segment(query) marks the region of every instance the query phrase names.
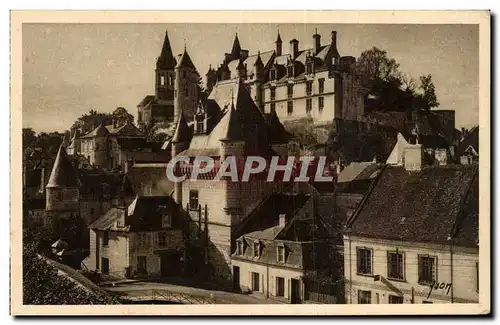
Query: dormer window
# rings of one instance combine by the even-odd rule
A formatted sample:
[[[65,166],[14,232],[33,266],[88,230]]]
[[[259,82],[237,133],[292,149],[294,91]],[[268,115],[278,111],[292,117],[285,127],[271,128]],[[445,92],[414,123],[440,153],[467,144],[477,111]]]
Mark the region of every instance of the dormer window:
[[[312,61],[309,60],[306,64],[306,74],[312,74],[313,72],[313,66]]]
[[[294,76],[293,71],[293,64],[290,64],[287,68],[287,74],[289,78],[292,78]]]
[[[243,240],[238,240],[237,243],[237,255],[243,255],[244,253],[244,244]]]
[[[277,261],[280,263],[284,263],[285,261],[285,246],[282,244],[278,244],[277,249]]]
[[[204,122],[203,120],[199,120],[195,123],[197,123],[196,128],[197,126],[197,133],[202,133],[206,132],[204,130]]]
[[[253,246],[253,257],[256,258],[260,257],[260,242],[258,241],[254,241]]]
[[[270,88],[270,98],[271,100],[275,100],[276,98],[276,88],[272,87],[274,88]]]
[[[270,72],[270,80],[275,80],[276,78],[276,71],[275,69],[271,69]]]
[[[160,85],[163,86],[165,85],[165,76],[161,75],[160,78]]]

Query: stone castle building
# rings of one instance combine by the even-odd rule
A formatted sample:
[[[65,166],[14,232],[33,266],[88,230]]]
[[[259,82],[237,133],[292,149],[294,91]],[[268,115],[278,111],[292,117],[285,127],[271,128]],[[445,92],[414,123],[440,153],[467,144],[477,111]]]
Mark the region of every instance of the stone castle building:
[[[249,55],[249,51],[242,49],[237,34],[234,40],[231,52],[225,54],[222,64],[216,69],[210,67],[206,75],[207,89],[211,90],[217,82],[232,79],[241,79],[249,89],[253,100],[261,112],[276,112],[281,121],[294,120],[306,117],[311,117],[315,123],[321,124],[331,122],[335,119],[360,120],[364,113],[363,91],[356,67],[356,58],[349,56],[340,56],[337,46],[337,31],[332,31],[330,40],[325,44],[321,44],[321,36],[316,32],[313,36],[313,48],[305,49],[299,49],[299,40],[291,39],[288,54],[283,49],[283,43],[279,31],[275,43],[275,49]]]
[[[199,95],[199,75],[185,47],[183,54],[178,55],[176,59],[173,54],[168,36],[168,32],[166,32],[162,50],[160,55],[157,59],[155,73],[155,94],[145,96],[143,100],[137,105],[138,113],[138,124],[141,129],[154,124],[165,123],[172,123],[177,121],[178,117],[175,112],[179,109],[184,111],[187,115],[187,117],[191,119],[194,113]]]

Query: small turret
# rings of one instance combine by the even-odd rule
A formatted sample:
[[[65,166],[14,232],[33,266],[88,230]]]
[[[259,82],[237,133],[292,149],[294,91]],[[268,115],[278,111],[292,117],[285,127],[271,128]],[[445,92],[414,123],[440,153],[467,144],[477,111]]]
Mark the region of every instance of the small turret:
[[[77,173],[74,167],[66,153],[65,149],[61,146],[56,157],[49,180],[46,186],[46,211],[58,211],[62,212],[67,211],[78,211],[79,191],[78,187],[79,185]]]

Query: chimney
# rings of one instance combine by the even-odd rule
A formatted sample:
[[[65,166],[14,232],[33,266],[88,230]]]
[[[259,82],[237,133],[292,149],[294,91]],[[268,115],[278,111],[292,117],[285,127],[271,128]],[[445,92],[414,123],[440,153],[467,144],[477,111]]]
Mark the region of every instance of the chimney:
[[[319,53],[321,45],[320,38],[321,40],[321,36],[317,33],[317,28],[316,31],[314,35],[313,35],[314,53],[317,54]]]
[[[40,193],[44,193],[45,189],[45,177],[46,179],[45,172],[45,167],[43,167],[41,168],[40,185],[40,190],[39,188]]]
[[[290,54],[292,57],[292,59],[295,59],[298,53],[298,49],[299,41],[296,39],[292,39],[290,42]]]
[[[280,214],[279,217],[279,226],[281,227],[285,227],[286,223],[286,214]]]
[[[404,167],[407,171],[418,171],[422,169],[423,161],[423,149],[421,144],[408,144],[404,149],[403,159]]]
[[[118,203],[117,210],[118,208],[118,217],[116,221],[116,225],[118,228],[125,227],[126,218],[127,212],[127,208],[124,200],[122,199],[120,199]]]
[[[337,49],[337,33],[336,31],[332,31],[331,34],[331,46],[335,49]]]

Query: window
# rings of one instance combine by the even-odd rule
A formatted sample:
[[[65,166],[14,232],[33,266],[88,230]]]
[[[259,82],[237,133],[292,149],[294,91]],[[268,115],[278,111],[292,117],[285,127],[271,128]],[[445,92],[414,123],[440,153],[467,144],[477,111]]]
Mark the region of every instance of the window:
[[[277,246],[277,261],[281,263],[284,263],[285,261],[285,249],[284,245],[281,244]]]
[[[108,231],[104,231],[103,234],[103,246],[108,246],[109,244],[109,233]]]
[[[275,103],[271,103],[270,106],[270,108],[271,112],[275,112],[276,108],[276,107]]]
[[[312,109],[312,98],[307,98],[306,101],[306,113],[309,113]]]
[[[163,248],[167,246],[167,236],[166,232],[159,232],[158,235],[158,246],[161,248]]]
[[[292,115],[293,113],[293,101],[288,101],[287,106],[287,113],[288,115]]]
[[[276,70],[272,69],[271,71],[270,69],[270,78],[271,80],[275,80],[276,78]]]
[[[358,274],[371,275],[372,273],[372,249],[366,248],[357,248],[357,272]]]
[[[170,228],[171,226],[172,220],[171,215],[167,214],[163,214],[165,215],[162,215],[162,228]]]
[[[197,132],[200,133],[204,133],[204,122],[202,119],[201,121],[197,121]]]
[[[237,255],[243,255],[244,253],[244,244],[243,240],[238,240],[237,243]]]
[[[319,112],[320,114],[323,110],[324,106],[324,97],[318,97],[318,106]]]
[[[196,190],[191,190],[189,193],[189,205],[190,209],[198,209],[199,205],[199,198],[198,191]]]
[[[371,304],[371,291],[358,290],[358,304]]]
[[[309,96],[312,94],[312,82],[307,82],[306,85],[306,95]]]
[[[275,100],[276,96],[276,89],[274,88],[270,88],[270,98],[271,100]]]
[[[276,296],[280,297],[284,297],[285,285],[285,279],[281,277],[276,277]]]
[[[259,273],[252,272],[252,291],[259,291],[260,289],[260,277]]]
[[[293,98],[293,84],[288,84],[287,87],[287,94],[288,98]]]
[[[403,297],[391,295],[389,295],[389,304],[402,304],[404,303],[403,298]]]
[[[253,257],[259,257],[260,255],[260,243],[257,241],[256,240],[253,244]]]
[[[109,259],[107,258],[101,258],[101,264],[102,268],[101,270],[102,274],[109,274]]]
[[[165,85],[165,78],[162,74],[162,76],[160,76],[160,85],[163,86]]]
[[[138,242],[138,246],[141,247],[146,247],[148,243],[149,238],[147,233],[138,233],[137,238]]]
[[[425,255],[418,255],[418,272],[419,276],[418,281],[419,284],[427,285],[431,283],[436,280],[436,258],[431,256]]]
[[[400,280],[404,280],[405,279],[404,274],[404,254],[396,251],[397,252],[388,252],[387,256],[388,266],[388,272],[387,277],[390,279]]]
[[[292,78],[294,76],[293,73],[293,65],[289,65],[287,68],[287,73],[289,78]]]
[[[318,80],[319,86],[319,94],[323,94],[324,90],[324,79],[320,79]]]
[[[142,113],[140,110],[138,113],[138,121],[141,122],[142,122]]]
[[[311,61],[309,61],[306,65],[306,72],[307,74],[311,74],[313,69],[312,70],[313,65]]]

